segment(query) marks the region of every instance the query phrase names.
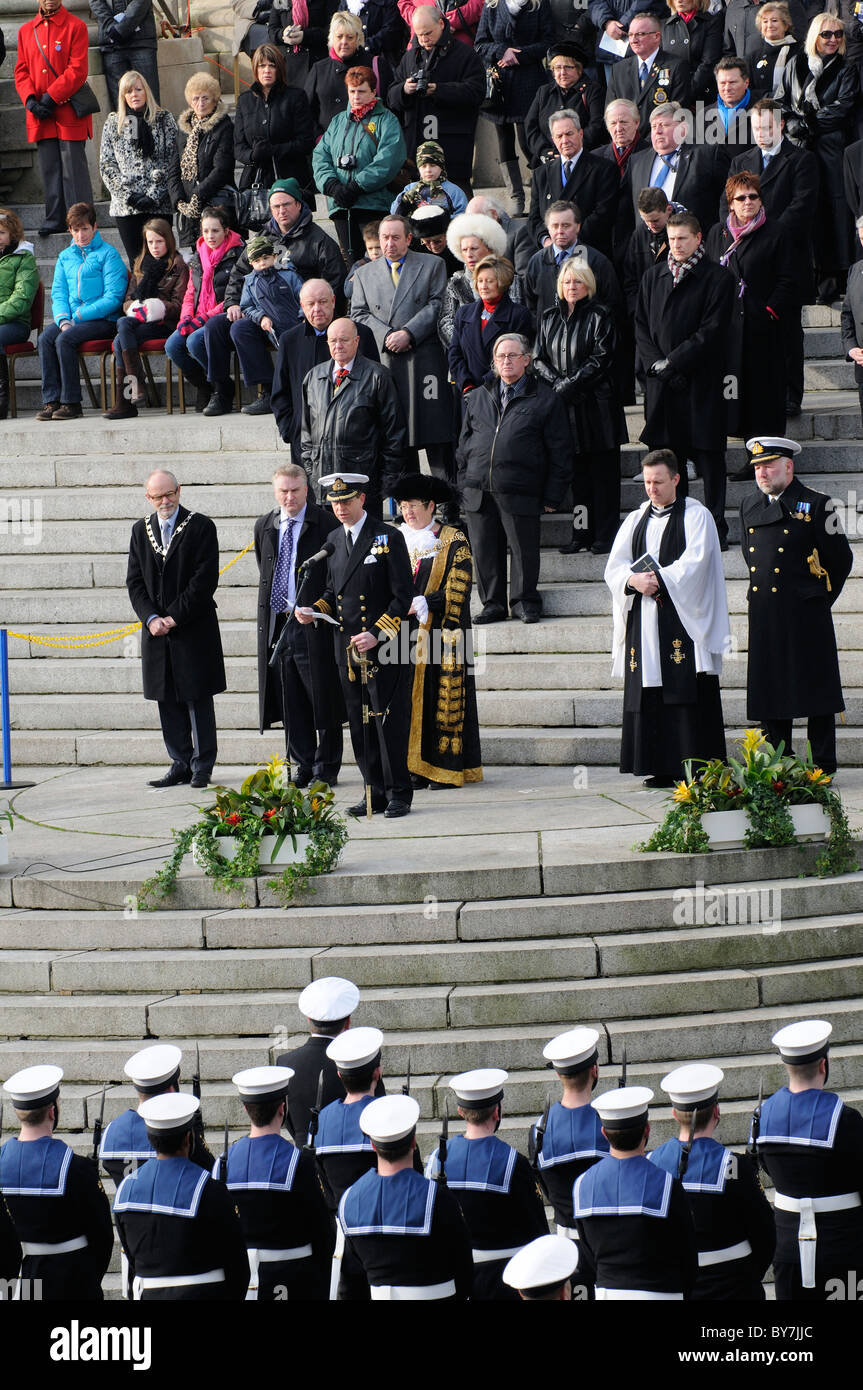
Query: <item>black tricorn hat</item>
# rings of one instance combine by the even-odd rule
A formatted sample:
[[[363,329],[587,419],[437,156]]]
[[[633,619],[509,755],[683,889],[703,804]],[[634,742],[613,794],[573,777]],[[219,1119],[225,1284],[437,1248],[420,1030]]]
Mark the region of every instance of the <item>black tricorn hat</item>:
[[[585,64],[585,56],[583,51],[576,43],[563,41],[553,44],[546,53],[546,60],[550,64],[554,58],[561,57],[569,58],[579,63],[583,68]]]
[[[449,503],[455,499],[454,490],[445,480],[418,472],[401,475],[390,493],[396,501],[402,501],[410,499],[439,503]]]

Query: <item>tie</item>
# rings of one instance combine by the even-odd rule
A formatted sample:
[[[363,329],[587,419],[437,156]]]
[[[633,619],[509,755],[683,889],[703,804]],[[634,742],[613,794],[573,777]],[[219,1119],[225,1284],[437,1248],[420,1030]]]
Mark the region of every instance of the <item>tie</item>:
[[[293,551],[293,530],[295,523],[295,519],[289,518],[283,535],[280,540],[280,548],[273,578],[270,602],[271,609],[281,612],[285,610],[288,601]]]
[[[345,538],[346,548],[348,556],[351,555],[354,543],[352,534],[350,530],[345,530]]]
[[[572,160],[567,160],[563,162],[563,182],[564,186],[568,183],[571,177],[573,165]]]
[[[344,368],[340,368],[336,373],[334,387],[334,392],[337,392],[349,375],[348,371]]]
[[[511,401],[512,397],[512,387],[508,385],[505,385],[502,394],[502,410],[505,410]]]
[[[641,61],[639,70],[640,84],[642,89],[647,80],[649,70],[646,61]]]
[[[560,249],[555,252],[555,258],[558,268],[568,256],[568,249]]]
[[[398,288],[399,278],[401,273],[403,261],[393,261],[390,266],[390,271],[392,280],[394,287]]]
[[[763,167],[765,171],[774,155],[771,154],[763,154],[762,157]]]
[[[652,181],[652,186],[660,188],[663,188],[671,172],[675,170],[677,166],[677,162],[674,156],[660,155],[662,166]]]
[[[163,547],[166,552],[170,543],[172,529],[168,521],[163,521],[161,524]]]

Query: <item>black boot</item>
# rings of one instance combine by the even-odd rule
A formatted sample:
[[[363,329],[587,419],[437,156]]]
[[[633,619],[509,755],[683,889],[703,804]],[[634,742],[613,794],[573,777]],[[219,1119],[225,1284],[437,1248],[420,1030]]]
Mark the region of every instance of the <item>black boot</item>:
[[[4,420],[8,417],[9,401],[9,386],[8,363],[5,353],[0,349],[0,420]]]
[[[194,386],[196,390],[195,411],[200,414],[209,403],[212,393],[203,370],[199,365],[183,371],[183,375],[185,384]]]
[[[232,412],[233,400],[233,387],[230,380],[226,382],[213,383],[212,395],[209,403],[203,411],[203,415],[207,417],[221,416]]]

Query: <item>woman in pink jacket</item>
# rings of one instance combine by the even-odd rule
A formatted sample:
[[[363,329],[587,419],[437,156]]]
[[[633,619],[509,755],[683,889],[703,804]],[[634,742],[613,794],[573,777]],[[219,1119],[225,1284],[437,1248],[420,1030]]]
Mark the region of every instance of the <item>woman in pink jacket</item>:
[[[244,247],[241,237],[231,229],[228,214],[224,208],[209,206],[201,214],[201,233],[189,267],[189,278],[177,329],[167,340],[165,349],[168,356],[197,389],[196,411],[211,410],[211,414],[226,413],[220,406],[227,400],[230,411],[231,382],[212,379],[204,327],[210,318],[224,312],[224,295],[231,272]]]

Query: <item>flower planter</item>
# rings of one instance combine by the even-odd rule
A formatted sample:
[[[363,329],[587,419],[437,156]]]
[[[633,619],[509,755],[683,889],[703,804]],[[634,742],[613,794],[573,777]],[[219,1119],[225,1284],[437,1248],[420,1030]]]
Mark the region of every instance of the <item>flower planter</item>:
[[[8,844],[6,835],[0,833],[0,866],[4,866],[8,864],[9,858]]]
[[[829,815],[822,805],[816,802],[788,807],[798,841],[824,841],[829,837],[831,826]]]
[[[708,836],[712,850],[728,850],[744,848],[745,835],[749,828],[749,822],[746,810],[735,810],[704,813],[701,818],[702,829]]]
[[[296,851],[290,836],[286,837],[275,859],[270,860],[278,838],[273,835],[263,835],[259,843],[259,852],[258,863],[262,872],[277,872],[284,866],[303,862],[310,842],[310,835],[301,834],[296,836]],[[218,849],[223,858],[232,861],[236,856],[240,842],[236,837],[223,837],[218,838]]]

